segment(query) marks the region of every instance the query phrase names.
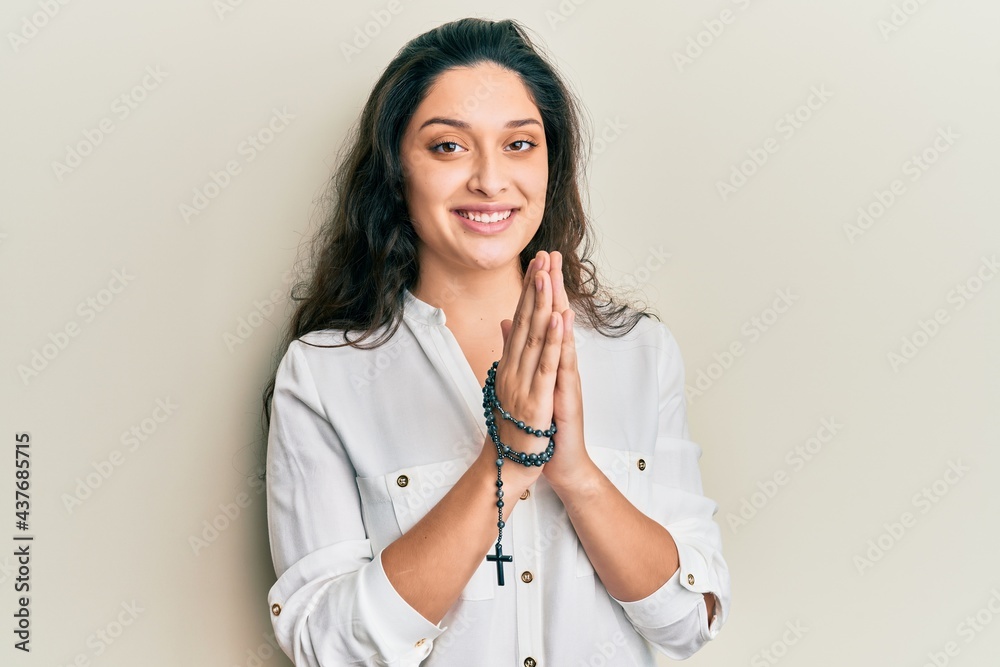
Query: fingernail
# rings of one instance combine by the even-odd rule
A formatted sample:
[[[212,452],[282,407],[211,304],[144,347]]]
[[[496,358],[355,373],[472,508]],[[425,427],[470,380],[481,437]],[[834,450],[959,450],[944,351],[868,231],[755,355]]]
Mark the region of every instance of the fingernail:
[[[542,276],[538,275],[535,280],[536,288],[537,291],[541,292],[543,287],[543,281]]]

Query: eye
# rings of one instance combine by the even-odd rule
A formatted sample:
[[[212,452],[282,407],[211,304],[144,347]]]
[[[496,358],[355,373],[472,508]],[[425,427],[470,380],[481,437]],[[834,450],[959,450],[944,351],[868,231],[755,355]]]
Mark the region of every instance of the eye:
[[[526,144],[532,147],[537,147],[538,144],[529,140],[517,140],[509,144],[512,146],[516,144],[522,144],[522,145]],[[527,152],[531,148],[523,148],[515,151],[513,152]]]
[[[449,146],[458,147],[458,143],[454,142],[447,141],[436,144],[430,147],[430,151],[438,153],[449,154],[458,152],[454,150],[439,151],[438,148],[442,146]]]

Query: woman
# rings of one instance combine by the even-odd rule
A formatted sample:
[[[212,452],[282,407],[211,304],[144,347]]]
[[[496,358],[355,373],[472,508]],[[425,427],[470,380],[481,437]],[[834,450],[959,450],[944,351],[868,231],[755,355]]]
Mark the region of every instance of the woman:
[[[697,460],[702,450],[688,438],[681,354],[666,325],[607,296],[588,261],[589,232],[578,191],[579,109],[562,81],[516,22],[464,19],[433,29],[406,44],[376,83],[335,181],[335,209],[318,239],[312,279],[296,310],[285,351],[264,401],[269,430],[266,475],[269,537],[277,579],[267,598],[278,644],[299,665],[448,665],[503,666],[653,665],[655,650],[680,660],[717,635],[728,613],[730,593],[714,502],[703,496]]]

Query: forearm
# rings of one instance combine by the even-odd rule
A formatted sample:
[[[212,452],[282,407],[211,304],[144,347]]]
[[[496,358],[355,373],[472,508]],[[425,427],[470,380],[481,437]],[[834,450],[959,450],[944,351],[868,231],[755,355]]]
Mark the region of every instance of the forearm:
[[[553,488],[562,500],[569,517],[596,572],[610,595],[622,601],[632,601],[645,598],[663,585],[679,568],[679,559],[676,545],[670,533],[664,527],[641,512],[627,499],[597,466],[590,463],[586,474],[580,476],[572,486]]]
[[[495,454],[491,441],[451,490],[416,524],[382,552],[382,564],[388,578],[399,595],[425,618],[437,624],[454,604],[496,540],[498,517]],[[517,465],[505,465],[503,470],[504,494],[503,519],[507,520],[520,496],[531,483]]]

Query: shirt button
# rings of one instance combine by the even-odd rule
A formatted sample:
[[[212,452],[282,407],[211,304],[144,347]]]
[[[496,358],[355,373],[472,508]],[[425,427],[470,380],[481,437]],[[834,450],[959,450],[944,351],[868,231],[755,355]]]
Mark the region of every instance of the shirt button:
[[[533,574],[529,571],[525,571],[521,573],[521,578],[524,583],[530,583],[533,579]]]
[[[418,641],[415,644],[416,647],[420,647],[426,642],[426,638],[423,638]]]
[[[695,578],[693,574],[688,574],[687,579],[687,580],[690,585],[694,585],[695,581]]]
[[[531,657],[527,657],[524,661],[524,663],[523,663],[525,667],[536,667],[537,664],[535,660]]]
[[[274,603],[271,607],[271,611],[273,615],[277,616],[281,613],[281,608],[280,604],[276,603]]]
[[[643,459],[639,459],[637,462],[638,469],[641,471],[644,471],[646,467],[646,463]]]
[[[406,487],[409,481],[407,475],[401,475],[397,478],[396,482],[399,487]]]
[[[530,494],[529,490],[526,489],[520,496],[520,499],[524,500],[528,499],[528,498]]]

